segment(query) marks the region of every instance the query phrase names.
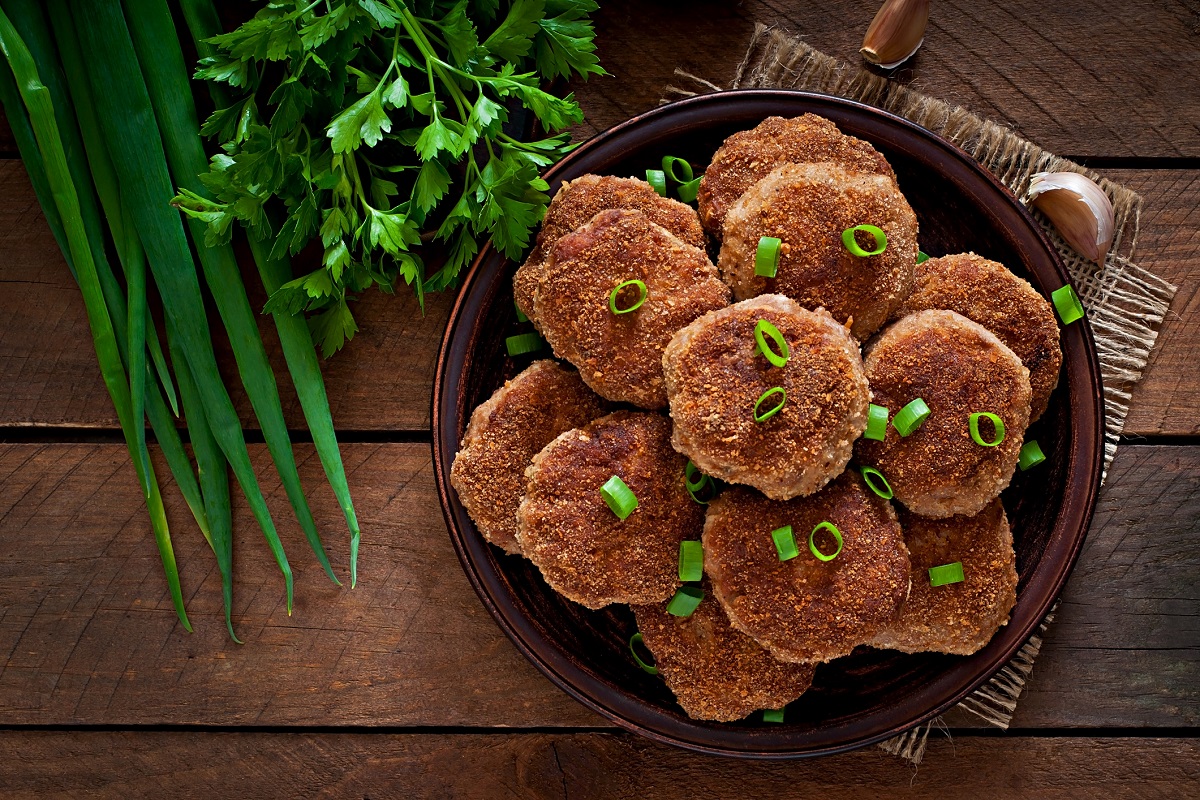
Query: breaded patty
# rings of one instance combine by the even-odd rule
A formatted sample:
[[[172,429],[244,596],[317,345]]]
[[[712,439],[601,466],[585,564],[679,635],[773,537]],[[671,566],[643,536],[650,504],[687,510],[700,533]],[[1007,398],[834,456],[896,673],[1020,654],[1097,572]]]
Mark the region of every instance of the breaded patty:
[[[582,228],[559,239],[541,272],[534,305],[542,333],[557,355],[577,366],[584,381],[601,396],[651,409],[663,408],[668,403],[662,373],[662,353],[674,333],[706,312],[729,304],[729,292],[703,250],[682,241],[640,211],[612,210],[600,212]],[[647,290],[644,303],[631,313],[615,314],[609,309],[609,295],[618,285],[634,279],[643,281]],[[632,305],[632,296],[621,297],[621,307]]]
[[[982,325],[994,334],[1018,356],[1029,371],[1032,394],[1031,405],[1031,424],[1044,413],[1051,393],[1057,385],[1062,361],[1057,320],[1051,304],[1028,282],[1016,276],[1002,264],[971,253],[965,253],[930,259],[916,266],[914,290],[892,316],[898,318],[920,310],[941,309],[954,311]]]
[[[518,307],[536,324],[533,299],[542,265],[559,239],[586,224],[599,212],[610,209],[640,210],[653,222],[665,228],[683,241],[701,249],[706,247],[706,238],[695,210],[681,202],[661,196],[644,180],[590,174],[563,183],[548,207],[535,244],[525,263],[514,276],[514,296]]]
[[[653,656],[660,676],[675,695],[680,705],[690,718],[723,721],[742,719],[756,710],[781,708],[799,697],[811,684],[815,670],[811,665],[779,662],[751,638],[733,628],[720,604],[713,596],[711,584],[706,580],[702,585],[705,598],[689,617],[683,618],[668,614],[665,604],[633,606],[633,610],[645,645]]]
[[[850,173],[831,163],[780,166],[750,188],[728,211],[718,267],[738,300],[766,293],[786,294],[808,309],[825,308],[861,341],[877,330],[911,291],[917,251],[917,218],[891,176]],[[886,249],[880,255],[859,257],[849,252],[842,240],[844,229],[867,223],[883,230],[887,239]],[[755,275],[755,258],[761,236],[782,240],[776,277],[771,278]],[[873,239],[864,249],[875,250]]]
[[[577,372],[565,369],[553,360],[541,360],[534,363],[499,389],[473,412],[458,452],[452,465],[450,479],[468,513],[484,538],[511,554],[521,554],[521,549],[516,539],[517,522],[516,513],[525,489],[525,473],[533,456],[561,433],[584,425],[607,412],[607,404],[583,384]]]
[[[811,494],[842,472],[852,454],[854,441],[865,429],[870,395],[858,347],[848,331],[822,310],[808,311],[782,295],[765,295],[706,314],[675,334],[662,357],[674,429],[672,444],[706,473],[733,483],[749,484],[776,500]],[[784,367],[775,367],[762,355],[756,355],[755,327],[760,319],[775,325],[789,346],[789,357]],[[786,402],[777,414],[758,423],[753,411],[758,398],[775,386],[786,390]],[[771,397],[759,411],[775,405]]]
[[[774,169],[783,164],[832,162],[849,172],[896,177],[886,159],[867,142],[841,133],[831,120],[811,114],[793,118],[769,117],[755,128],[731,135],[714,154],[711,164],[705,171],[699,188],[698,201],[700,216],[705,228],[717,237],[721,237],[726,214],[742,195]]]
[[[856,646],[866,643],[894,619],[909,588],[909,559],[893,507],[866,489],[856,471],[847,471],[822,491],[810,497],[783,502],[769,500],[753,491],[739,487],[728,489],[710,503],[703,538],[705,571],[733,626],[755,639],[777,658],[788,662],[819,663],[849,654]],[[808,548],[808,537],[816,525],[827,520],[838,527],[843,539],[842,551],[831,561],[819,561]],[[771,531],[790,524],[800,554],[787,561],[780,561]],[[815,541],[828,554],[834,547],[824,530]]]
[[[518,539],[526,556],[537,565],[548,584],[565,597],[594,610],[612,603],[645,604],[668,600],[677,588],[679,541],[699,538],[704,516],[703,508],[688,496],[684,480],[685,459],[670,448],[670,421],[662,415],[619,411],[559,436],[532,459],[525,496],[518,509]],[[599,489],[614,475],[619,476],[638,499],[638,507],[623,521],[606,504]]]
[[[977,514],[1008,485],[1015,469],[1029,418],[1031,392],[1028,371],[1014,353],[986,328],[952,311],[928,310],[907,316],[887,328],[868,347],[864,363],[875,404],[887,407],[892,418],[910,402],[920,397],[932,412],[919,429],[902,438],[890,422],[883,442],[860,438],[854,447],[859,461],[882,471],[899,501],[916,514],[936,518]],[[1006,426],[1005,439],[996,447],[978,445],[970,436],[969,415],[982,412],[997,414]],[[982,420],[978,429],[985,442],[993,439],[992,424]]]
[[[956,516],[940,520],[932,520],[901,511],[900,519],[910,557],[912,589],[897,619],[877,635],[869,644],[875,647],[912,653],[930,651],[968,656],[984,647],[1007,621],[1016,601],[1017,576],[1011,531],[1001,502],[997,498],[975,517]],[[931,585],[928,569],[961,561],[964,581],[935,587]]]

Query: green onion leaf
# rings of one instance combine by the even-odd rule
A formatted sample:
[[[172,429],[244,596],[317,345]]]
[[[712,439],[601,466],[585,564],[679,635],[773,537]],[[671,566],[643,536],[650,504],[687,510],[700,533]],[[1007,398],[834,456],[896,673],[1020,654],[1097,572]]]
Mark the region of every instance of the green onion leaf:
[[[778,557],[781,562],[791,560],[799,555],[798,547],[795,541],[792,526],[789,525],[773,530],[771,534],[777,553]]]
[[[653,663],[648,663],[641,658],[637,652],[635,645],[640,645],[645,647],[643,636],[639,631],[631,637],[629,644],[630,650],[636,663],[646,672],[651,675],[657,675],[659,671]]]
[[[874,404],[870,404],[868,414],[868,423],[863,435],[865,438],[878,441],[882,441],[886,439],[886,428],[888,420],[889,412],[888,408]]]
[[[521,355],[538,351],[542,349],[544,343],[541,337],[535,333],[530,332],[507,337],[505,341],[507,352],[510,357],[515,357]]]
[[[843,244],[849,252],[858,257],[867,257],[882,254],[887,248],[887,238],[883,230],[876,226],[867,224],[862,224],[843,230],[842,238]],[[869,251],[862,248],[856,240],[856,234],[859,230],[868,233],[875,239],[875,249]]]
[[[665,173],[661,170],[655,170],[651,169],[646,171],[646,180],[657,193],[665,198],[667,194]]]
[[[929,260],[930,256],[922,251],[918,251],[918,255],[917,257],[916,264],[921,264],[928,260]]]
[[[774,237],[760,237],[755,256],[755,276],[772,278],[776,277],[781,249],[781,239]]]
[[[954,563],[933,567],[928,570],[931,586],[936,587],[965,581],[964,576],[963,567],[961,562],[954,562]]]
[[[704,591],[697,587],[685,586],[680,588],[669,602],[666,609],[669,614],[684,618],[689,617],[698,608],[704,597]]]
[[[895,416],[892,421],[892,425],[902,437],[907,437],[919,428],[931,413],[929,408],[921,398],[917,398],[902,408]]]
[[[681,581],[690,582],[701,581],[703,573],[703,552],[702,541],[685,540],[680,543],[680,548],[678,568],[678,574]]]
[[[648,297],[648,290],[645,283],[637,279],[625,281],[616,286],[609,294],[608,305],[611,312],[615,315],[619,315],[633,312],[642,306]],[[618,298],[624,288],[634,286],[638,293],[638,299],[631,305],[625,308],[618,307]]]
[[[694,179],[694,175],[693,168],[687,160],[681,158],[668,155],[663,157],[661,164],[663,171],[669,178],[677,183],[685,183]],[[679,174],[675,173],[677,165],[679,168]]]
[[[790,356],[788,344],[776,326],[764,319],[759,319],[756,323],[754,330],[754,335],[758,348],[756,352],[761,352],[771,364],[777,367],[785,366]],[[765,337],[770,337],[777,347],[773,351],[767,344]]]
[[[786,392],[784,388],[777,386],[764,392],[755,403],[753,409],[754,418],[756,422],[763,422],[777,414],[782,409],[786,402]],[[779,396],[778,403],[765,411],[760,410],[763,404],[775,395]]]
[[[1003,421],[998,415],[988,412],[976,412],[969,415],[969,430],[972,440],[979,445],[987,447],[995,447],[1005,440],[1005,427]],[[985,441],[979,430],[979,422],[981,418],[986,418],[992,422],[994,430],[994,441]]]
[[[820,560],[827,562],[832,560],[838,556],[842,550],[843,544],[843,538],[839,529],[832,523],[827,521],[823,521],[813,528],[809,538],[809,547],[814,556]],[[822,530],[830,531],[836,541],[837,546],[833,553],[826,555],[818,548],[815,542],[815,535]]]
[[[677,193],[680,200],[685,203],[690,203],[695,201],[698,195],[701,178],[697,178],[682,184],[677,188]]]
[[[878,470],[872,467],[865,466],[861,468],[861,473],[865,483],[874,493],[886,500],[890,500],[894,497],[894,493],[884,475]]]
[[[1084,309],[1073,287],[1068,284],[1052,292],[1051,297],[1059,317],[1064,324],[1070,324],[1084,317]]]
[[[778,709],[764,709],[762,712],[762,717],[764,722],[775,723],[783,723],[785,709],[782,708]]]
[[[716,494],[717,486],[715,480],[700,471],[690,459],[685,466],[685,487],[694,502],[706,506]]]
[[[608,506],[619,519],[624,520],[638,507],[638,500],[634,494],[619,476],[613,475],[600,489],[600,493]]]
[[[514,306],[516,317],[518,323],[524,323],[529,321],[529,319],[525,313],[521,309],[518,304],[514,300]]]
[[[1023,445],[1019,453],[1018,465],[1022,472],[1045,461],[1047,459],[1036,440],[1030,440]]]

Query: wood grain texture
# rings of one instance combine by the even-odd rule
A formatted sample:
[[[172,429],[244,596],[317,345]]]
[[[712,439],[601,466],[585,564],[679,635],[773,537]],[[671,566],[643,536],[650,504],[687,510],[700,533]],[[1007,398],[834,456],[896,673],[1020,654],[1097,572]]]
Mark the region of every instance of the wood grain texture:
[[[873,748],[813,761],[751,762],[705,757],[646,742],[630,735],[605,733],[480,735],[413,734],[389,735],[324,733],[286,736],[256,733],[19,732],[0,737],[0,781],[8,798],[79,796],[114,798],[170,797],[417,798],[559,800],[580,797],[667,799],[709,797],[860,799],[925,797],[934,792],[942,800],[977,800],[980,796],[1060,800],[1098,796],[1111,800],[1196,797],[1200,775],[1200,743],[1193,739],[970,737],[934,738],[919,769]]]
[[[922,50],[895,74],[898,81],[1004,124],[1046,148],[1062,155],[1146,156],[1200,156],[1200,72],[1195,67],[1195,40],[1200,24],[1200,8],[1193,1],[1103,3],[1075,0],[1047,4],[1038,0],[951,0],[934,5]],[[728,85],[757,21],[797,34],[815,48],[850,63],[863,64],[857,50],[879,3],[850,2],[800,3],[765,0],[680,2],[676,0],[606,0],[595,18],[600,61],[615,78],[594,78],[574,86],[587,114],[585,129],[594,133],[657,105],[664,85],[680,82],[673,72],[678,67],[722,86]]]
[[[361,444],[343,448],[364,532],[358,589],[337,589],[324,578],[286,511],[286,501],[261,446],[251,449],[297,575],[296,611],[290,619],[284,611],[282,582],[242,502],[237,504],[235,623],[247,645],[230,644],[221,623],[219,581],[210,555],[172,492],[166,491],[189,612],[197,632],[189,636],[176,624],[126,452],[118,445],[0,445],[0,725],[55,724],[385,725],[558,726],[606,724],[544,679],[507,641],[470,588],[452,551],[433,492],[428,449],[425,445]],[[1195,726],[1200,720],[1200,558],[1194,546],[1194,521],[1200,514],[1200,447],[1127,447],[1118,452],[1087,543],[1014,725]],[[309,447],[299,447],[301,470],[336,570],[345,575],[346,547],[339,514]]]
[[[117,428],[117,422],[97,367],[82,301],[41,214],[20,162],[0,160],[0,244],[7,255],[0,263],[0,388],[0,425]],[[1200,433],[1200,420],[1191,411],[1200,406],[1200,371],[1192,367],[1192,354],[1200,345],[1200,170],[1110,170],[1107,174],[1143,194],[1146,200],[1137,252],[1141,265],[1180,286],[1131,409],[1125,432],[1130,435],[1184,435]],[[410,293],[400,289],[394,297],[368,291],[354,308],[362,329],[345,350],[323,364],[335,423],[342,430],[411,431],[429,429],[429,389],[440,336],[453,298],[446,296],[430,297],[424,319]],[[303,417],[286,372],[272,324],[262,317],[259,324],[277,377],[288,426],[304,429]],[[221,362],[247,427],[258,427],[234,375],[231,355],[222,343]],[[262,299],[260,290],[251,295],[257,307]]]

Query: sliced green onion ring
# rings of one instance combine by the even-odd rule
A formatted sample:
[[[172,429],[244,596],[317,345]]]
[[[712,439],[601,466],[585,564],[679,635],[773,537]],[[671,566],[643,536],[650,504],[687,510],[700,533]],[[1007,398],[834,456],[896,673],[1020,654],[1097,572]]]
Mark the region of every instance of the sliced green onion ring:
[[[514,307],[516,314],[516,318],[519,323],[524,323],[529,321],[529,319],[525,313],[521,309],[519,305],[514,300]]]
[[[987,447],[995,447],[1005,440],[1005,426],[1002,419],[996,414],[989,412],[976,412],[969,415],[969,430],[972,440],[979,445]],[[979,422],[981,418],[986,418],[992,422],[994,429],[994,441],[984,441],[979,429]]]
[[[690,181],[680,184],[677,190],[677,194],[680,200],[685,203],[689,203],[694,202],[697,198],[701,179],[697,178]]]
[[[963,567],[961,562],[954,562],[954,563],[933,567],[928,570],[931,586],[936,587],[965,581],[964,576]]]
[[[677,183],[685,183],[693,180],[694,176],[693,168],[687,160],[678,157],[667,155],[662,158],[662,169],[666,176]],[[679,174],[676,173],[676,166],[679,166]]]
[[[770,389],[763,393],[754,404],[753,411],[755,422],[763,422],[772,417],[780,411],[786,403],[786,390],[782,387],[777,386]],[[765,411],[760,411],[760,409],[765,402],[774,395],[779,395],[779,402]]]
[[[849,252],[858,257],[867,257],[882,254],[887,248],[887,238],[883,230],[876,226],[867,224],[862,224],[843,230],[842,238],[843,244]],[[856,240],[856,234],[859,230],[868,233],[875,239],[876,249],[868,251],[862,248]]]
[[[1051,298],[1059,317],[1063,324],[1070,324],[1084,317],[1084,309],[1075,291],[1071,285],[1067,284],[1051,293]]]
[[[608,506],[619,519],[624,520],[638,507],[638,499],[619,476],[613,475],[600,489],[600,493]]]
[[[931,413],[929,408],[921,398],[917,398],[906,405],[893,417],[892,424],[902,437],[907,437],[919,428]]]
[[[888,408],[874,404],[869,404],[868,421],[867,426],[863,434],[864,438],[878,441],[882,441],[886,439],[886,428],[888,420],[889,412]]]
[[[780,708],[778,709],[764,709],[762,713],[763,722],[780,723],[784,722],[784,708]]]
[[[684,586],[678,589],[667,606],[667,612],[672,615],[684,618],[689,617],[698,608],[704,597],[704,591],[698,587],[690,586]]]
[[[809,538],[809,546],[810,550],[815,557],[822,561],[827,562],[832,560],[838,556],[842,550],[843,544],[843,538],[839,529],[832,523],[827,521],[823,521],[813,528]],[[821,552],[815,542],[815,535],[822,530],[827,530],[832,534],[837,543],[837,549],[831,554],[827,555]]]
[[[1047,459],[1036,440],[1030,440],[1023,445],[1019,453],[1018,464],[1021,471],[1024,471],[1045,461]]]
[[[918,255],[917,257],[916,264],[921,264],[928,260],[929,260],[930,256],[922,251],[918,251]]]
[[[651,675],[657,675],[659,671],[654,664],[643,661],[636,651],[635,645],[640,645],[645,648],[643,636],[641,632],[637,632],[631,638],[629,642],[629,647],[632,655],[636,663],[646,672]]]
[[[871,490],[880,497],[886,500],[890,500],[894,497],[894,493],[882,472],[872,467],[865,466],[861,468],[861,473],[864,481]]]
[[[700,471],[690,459],[685,466],[685,487],[694,502],[703,505],[707,505],[715,495],[717,488],[715,480]]]
[[[651,169],[646,171],[646,180],[660,196],[666,197],[667,193],[666,182],[666,174],[661,170],[655,170]]]
[[[534,352],[541,350],[544,345],[542,338],[536,333],[529,332],[512,336],[506,338],[505,342],[508,355],[512,357]]]
[[[778,237],[760,237],[755,256],[755,276],[766,277],[772,278],[776,277],[781,249],[782,242]]]
[[[641,307],[647,299],[648,291],[646,284],[642,281],[637,279],[633,279],[622,282],[618,285],[610,292],[608,302],[610,311],[615,315],[621,315],[635,311]],[[625,308],[619,308],[617,304],[619,296],[623,289],[630,286],[635,287],[638,291],[638,298],[636,302],[630,306]]]
[[[785,366],[790,356],[789,346],[781,333],[775,325],[764,319],[759,319],[756,323],[754,330],[754,335],[758,348],[756,352],[761,352],[771,364],[777,367]],[[775,349],[770,348],[766,341],[767,336],[777,345]]]
[[[703,548],[702,541],[686,540],[680,542],[680,548],[678,570],[679,580],[686,582],[701,581],[703,574]]]
[[[792,526],[788,525],[771,531],[771,534],[780,562],[791,560],[799,555],[799,551],[795,541]]]

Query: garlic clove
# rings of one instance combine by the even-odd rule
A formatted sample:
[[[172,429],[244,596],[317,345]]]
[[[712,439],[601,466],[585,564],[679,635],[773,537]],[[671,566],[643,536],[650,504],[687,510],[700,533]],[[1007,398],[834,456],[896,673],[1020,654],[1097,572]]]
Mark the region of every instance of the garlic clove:
[[[1111,245],[1115,231],[1114,211],[1108,195],[1094,182],[1083,175],[1072,172],[1043,173],[1032,175],[1026,199],[1050,219],[1064,240],[1075,250],[1090,260],[1102,265]]]
[[[898,66],[916,53],[922,44],[929,15],[929,0],[886,0],[875,16],[866,33],[860,51],[866,60],[885,69],[891,69]]]

